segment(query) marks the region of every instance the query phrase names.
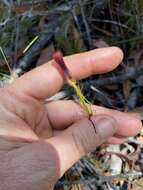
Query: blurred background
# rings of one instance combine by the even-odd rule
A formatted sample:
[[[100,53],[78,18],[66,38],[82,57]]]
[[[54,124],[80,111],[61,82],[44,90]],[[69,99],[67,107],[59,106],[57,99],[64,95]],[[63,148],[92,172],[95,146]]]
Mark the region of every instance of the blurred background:
[[[68,55],[93,49],[111,46],[119,46],[124,52],[124,59],[120,66],[115,70],[107,74],[101,75],[95,75],[85,80],[79,82],[84,94],[90,102],[99,105],[104,106],[122,111],[138,113],[142,118],[143,106],[143,41],[143,0],[56,0],[0,0],[0,88],[14,81],[24,73],[40,65],[45,63],[52,58],[52,54],[57,50],[62,51],[64,55]],[[128,141],[122,145],[110,146],[104,145],[98,148],[95,152],[88,155],[73,166],[57,184],[55,189],[62,190],[116,190],[128,189],[139,190],[143,188],[143,182],[142,178],[143,168],[143,131],[135,137],[128,139]],[[66,84],[63,89],[52,98],[53,100],[62,99],[71,99],[78,100],[74,93]]]

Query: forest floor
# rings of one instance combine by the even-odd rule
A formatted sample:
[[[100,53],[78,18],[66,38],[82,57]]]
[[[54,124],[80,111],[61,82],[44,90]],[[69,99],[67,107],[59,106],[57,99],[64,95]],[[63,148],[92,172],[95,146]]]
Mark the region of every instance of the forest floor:
[[[107,74],[95,75],[87,79],[80,82],[84,93],[89,101],[94,104],[127,112],[135,112],[143,118],[143,25],[143,1],[141,0],[83,0],[6,0],[1,0],[0,5],[0,45],[1,49],[0,58],[0,85],[1,87],[15,80],[15,76],[19,76],[28,71],[46,62],[51,59],[53,53],[57,50],[62,51],[64,55],[68,55],[92,49],[113,46],[119,46],[123,51],[125,56],[123,61],[119,67],[113,71]],[[143,182],[142,178],[143,172],[143,131],[135,137],[129,139],[124,144],[113,146],[101,146],[93,153],[86,156],[73,166],[57,184],[55,190],[119,190],[126,189],[141,190],[143,187]],[[58,99],[74,99],[75,95],[66,85],[57,95]],[[6,61],[10,66],[11,73],[9,73]],[[7,62],[4,58],[2,52],[6,55]]]

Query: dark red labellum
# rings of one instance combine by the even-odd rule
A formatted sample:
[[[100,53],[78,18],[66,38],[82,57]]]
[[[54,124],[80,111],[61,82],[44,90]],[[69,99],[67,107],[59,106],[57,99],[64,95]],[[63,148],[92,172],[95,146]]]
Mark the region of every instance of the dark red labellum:
[[[69,70],[66,65],[64,61],[62,53],[59,51],[57,53],[56,51],[53,55],[53,58],[55,61],[60,67],[63,71],[66,78],[72,79],[70,78],[72,78],[70,74]]]

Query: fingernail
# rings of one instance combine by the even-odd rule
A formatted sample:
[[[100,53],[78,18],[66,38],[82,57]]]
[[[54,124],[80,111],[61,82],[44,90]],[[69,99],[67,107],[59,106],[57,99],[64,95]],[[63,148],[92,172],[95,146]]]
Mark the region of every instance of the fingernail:
[[[117,127],[116,120],[112,118],[107,116],[108,117],[103,116],[105,117],[101,116],[93,116],[95,117],[91,117],[91,119],[95,126],[97,134],[103,139],[105,139],[106,137],[106,139],[114,135],[116,131]]]

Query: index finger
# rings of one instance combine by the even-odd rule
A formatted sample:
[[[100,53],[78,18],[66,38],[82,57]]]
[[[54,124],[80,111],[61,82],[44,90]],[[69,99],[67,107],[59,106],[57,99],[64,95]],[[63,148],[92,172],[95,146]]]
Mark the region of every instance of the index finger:
[[[115,47],[109,47],[111,48],[106,48],[96,49],[88,52],[76,54],[74,55],[68,56],[64,58],[65,62],[66,63],[73,78],[77,80],[85,78],[93,74],[96,74],[108,72],[112,70],[118,66],[121,61],[123,57],[123,53],[122,52],[119,48]],[[45,99],[55,94],[63,86],[64,82],[63,76],[61,75],[57,69],[54,64],[54,60],[49,62],[25,74],[16,81],[9,87],[11,88],[15,88],[15,90],[39,99]]]

